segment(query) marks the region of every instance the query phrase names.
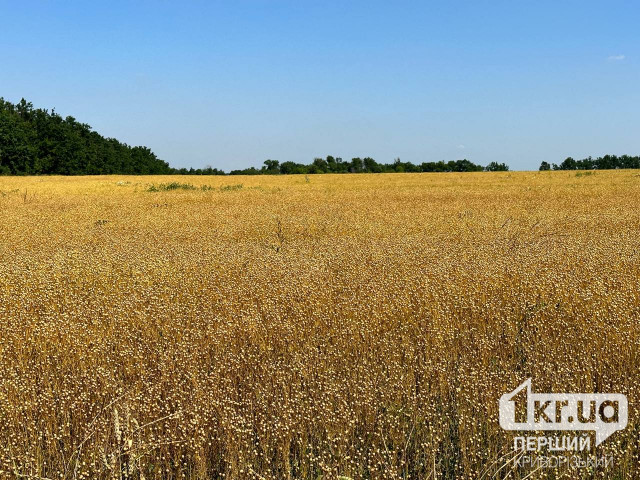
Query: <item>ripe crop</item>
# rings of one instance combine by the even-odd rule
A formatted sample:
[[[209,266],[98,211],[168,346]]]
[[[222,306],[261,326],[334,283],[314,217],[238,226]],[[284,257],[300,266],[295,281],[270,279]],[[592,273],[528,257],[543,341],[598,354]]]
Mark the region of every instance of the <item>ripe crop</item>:
[[[0,177],[0,478],[92,479],[97,478],[357,479],[498,478],[637,478],[640,474],[640,427],[635,406],[640,399],[640,177],[623,169],[579,177],[572,172],[215,177],[91,177]],[[614,456],[611,469],[526,470],[513,465],[512,434],[499,428],[498,399],[530,376],[540,392],[623,392],[629,399],[629,425],[598,447],[599,453]]]

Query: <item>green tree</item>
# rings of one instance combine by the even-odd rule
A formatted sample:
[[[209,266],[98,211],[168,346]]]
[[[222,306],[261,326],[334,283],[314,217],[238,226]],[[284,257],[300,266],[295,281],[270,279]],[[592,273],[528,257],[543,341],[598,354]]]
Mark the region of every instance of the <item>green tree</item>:
[[[278,160],[273,160],[269,159],[264,161],[264,165],[262,168],[263,172],[269,174],[278,174],[280,173],[279,162]]]
[[[356,158],[352,158],[351,164],[349,170],[352,173],[359,173],[363,171],[363,162],[361,158],[357,157]]]
[[[314,158],[312,166],[314,167],[314,171],[309,173],[327,173],[329,170],[329,166],[327,161],[321,158]]]
[[[485,168],[486,171],[508,171],[509,167],[504,163],[498,163],[494,161],[491,161]]]
[[[561,163],[559,169],[564,170],[574,170],[577,168],[577,164],[575,160],[571,157],[568,157]]]
[[[382,167],[372,158],[371,157],[367,157],[363,159],[363,168],[365,172],[374,173],[379,173],[382,171]]]

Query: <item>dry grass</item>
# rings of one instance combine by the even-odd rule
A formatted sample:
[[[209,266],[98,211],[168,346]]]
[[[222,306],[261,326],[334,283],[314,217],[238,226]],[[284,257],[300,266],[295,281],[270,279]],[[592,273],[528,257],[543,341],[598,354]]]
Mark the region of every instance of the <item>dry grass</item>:
[[[230,479],[435,478],[523,478],[530,472],[512,467],[512,436],[498,427],[498,398],[532,375],[536,391],[611,391],[629,395],[630,426],[608,439],[598,450],[615,456],[615,467],[607,471],[537,471],[530,478],[636,478],[640,475],[637,406],[640,382],[640,177],[628,170],[578,177],[570,172],[471,174],[418,174],[288,177],[187,177],[178,180],[197,187],[149,191],[151,185],[169,185],[176,177],[0,178],[0,478],[226,478]]]

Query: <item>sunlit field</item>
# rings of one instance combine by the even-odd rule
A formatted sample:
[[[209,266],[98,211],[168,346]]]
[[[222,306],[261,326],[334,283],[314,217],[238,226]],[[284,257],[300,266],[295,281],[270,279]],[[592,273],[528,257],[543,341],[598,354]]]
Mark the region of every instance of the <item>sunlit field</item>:
[[[111,479],[239,479],[640,478],[640,426],[636,409],[640,394],[640,174],[623,171],[564,172],[216,177],[0,177],[0,478]],[[532,469],[516,465],[512,433],[499,428],[498,399],[530,377],[540,392],[616,392],[628,395],[630,425],[585,455],[613,455],[613,467]]]

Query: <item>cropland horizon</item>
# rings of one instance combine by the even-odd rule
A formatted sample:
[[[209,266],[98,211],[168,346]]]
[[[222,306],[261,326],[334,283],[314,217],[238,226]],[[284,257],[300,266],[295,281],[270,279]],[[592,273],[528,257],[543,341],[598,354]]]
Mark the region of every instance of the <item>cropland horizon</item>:
[[[490,161],[484,166],[476,164],[467,159],[426,161],[416,164],[395,158],[392,163],[381,163],[370,157],[354,157],[350,161],[337,156],[316,157],[308,164],[291,161],[265,160],[260,168],[253,166],[242,169],[231,169],[228,173],[223,170],[209,166],[202,168],[172,168],[167,161],[159,159],[151,149],[145,146],[132,147],[113,138],[106,138],[72,116],[63,117],[53,110],[37,108],[23,98],[15,104],[0,98],[0,175],[107,175],[112,174],[143,175],[269,175],[347,173],[387,173],[450,172],[509,171],[509,166],[503,162]],[[544,160],[540,163],[539,170],[583,170],[640,169],[640,156],[624,155],[606,155],[595,158],[589,157],[578,161],[569,156],[558,164]]]

